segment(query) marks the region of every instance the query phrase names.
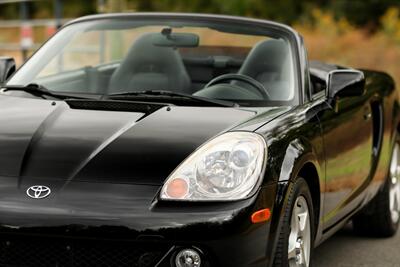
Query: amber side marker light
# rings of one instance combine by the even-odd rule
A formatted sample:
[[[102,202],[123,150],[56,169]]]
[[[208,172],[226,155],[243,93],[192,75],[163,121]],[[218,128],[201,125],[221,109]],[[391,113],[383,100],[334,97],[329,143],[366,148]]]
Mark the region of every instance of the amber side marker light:
[[[271,215],[270,209],[263,209],[255,212],[251,215],[251,219],[252,223],[259,223],[268,221],[270,219]]]

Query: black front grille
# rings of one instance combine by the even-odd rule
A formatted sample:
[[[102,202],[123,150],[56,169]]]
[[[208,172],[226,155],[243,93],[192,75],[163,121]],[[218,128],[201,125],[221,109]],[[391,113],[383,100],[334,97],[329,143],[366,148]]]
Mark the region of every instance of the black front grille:
[[[31,239],[33,238],[16,239],[2,238],[0,245],[0,266],[3,267],[154,267],[169,250],[169,246],[158,243],[146,244],[148,243],[140,243],[109,241],[99,241],[52,239],[39,238]]]

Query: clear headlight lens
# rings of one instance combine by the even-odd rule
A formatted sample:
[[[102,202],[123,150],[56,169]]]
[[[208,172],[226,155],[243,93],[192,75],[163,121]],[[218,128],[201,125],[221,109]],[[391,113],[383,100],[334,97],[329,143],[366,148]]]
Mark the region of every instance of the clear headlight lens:
[[[219,136],[203,145],[185,160],[169,177],[166,181],[161,191],[161,199],[188,200],[236,200],[246,198],[258,182],[263,168],[263,164],[266,153],[266,145],[264,140],[260,135],[250,132],[230,132]]]

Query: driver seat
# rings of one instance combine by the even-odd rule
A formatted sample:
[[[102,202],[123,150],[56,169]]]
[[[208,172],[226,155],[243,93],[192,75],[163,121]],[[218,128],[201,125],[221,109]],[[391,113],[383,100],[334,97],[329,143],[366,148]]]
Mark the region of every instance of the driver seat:
[[[291,97],[290,82],[290,75],[291,71],[290,66],[290,54],[288,46],[286,42],[282,40],[278,40],[270,39],[271,40],[262,41],[256,44],[249,53],[246,59],[238,72],[238,74],[249,76],[263,84],[272,100],[282,101],[287,100]],[[250,89],[251,88],[243,84],[240,85],[245,87]]]
[[[120,93],[132,91],[155,90],[167,90],[182,93],[189,91],[191,83],[189,76],[178,51],[170,47],[159,47],[154,45],[152,41],[153,33],[141,35],[129,50],[125,58],[120,65],[114,72],[111,77],[109,86],[108,93]]]

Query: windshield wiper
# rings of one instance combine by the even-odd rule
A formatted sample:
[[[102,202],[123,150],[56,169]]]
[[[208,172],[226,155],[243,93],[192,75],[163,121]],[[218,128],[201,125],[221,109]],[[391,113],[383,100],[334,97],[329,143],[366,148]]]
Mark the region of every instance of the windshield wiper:
[[[54,93],[52,92],[42,85],[34,83],[32,83],[24,86],[14,85],[5,85],[0,87],[7,90],[7,91],[12,90],[20,91],[24,91],[35,96],[38,96],[43,98],[43,96],[48,96],[59,99],[66,99],[70,98],[79,99],[87,99],[87,97],[84,97],[72,94],[64,94]]]
[[[145,90],[143,91],[139,91],[129,92],[110,94],[105,96],[106,98],[111,99],[126,99],[138,97],[176,97],[194,101],[226,107],[235,107],[239,106],[237,103],[229,101],[216,99],[212,99],[198,96],[194,96],[189,94],[180,93],[164,90]]]

